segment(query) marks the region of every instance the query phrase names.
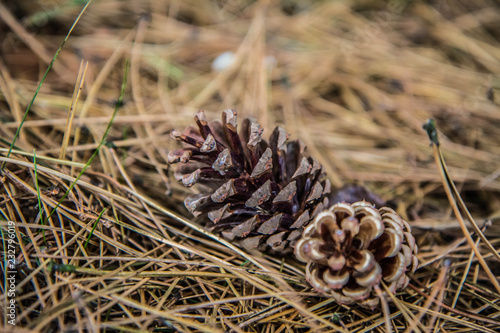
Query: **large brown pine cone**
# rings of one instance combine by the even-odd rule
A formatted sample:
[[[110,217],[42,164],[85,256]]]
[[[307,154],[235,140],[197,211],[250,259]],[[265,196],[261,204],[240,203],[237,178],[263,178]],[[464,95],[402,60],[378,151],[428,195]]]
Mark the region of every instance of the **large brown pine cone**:
[[[260,250],[283,254],[292,251],[297,239],[301,236],[304,226],[328,205],[327,197],[330,192],[330,184],[326,177],[320,164],[316,159],[304,156],[305,145],[300,141],[288,141],[288,134],[280,127],[276,127],[270,137],[269,143],[262,139],[263,128],[255,121],[248,119],[244,120],[241,132],[237,133],[236,110],[224,110],[221,123],[217,122],[208,123],[203,111],[199,111],[194,118],[198,128],[188,127],[183,133],[173,130],[171,136],[175,139],[184,142],[187,147],[169,152],[169,163],[181,163],[174,175],[188,188],[196,183],[201,183],[200,193],[188,196],[185,201],[186,208],[194,215],[205,221],[207,228],[241,244],[244,248],[256,248]]]
[[[352,204],[340,203],[334,205],[329,209],[319,214],[311,224],[305,228],[303,236],[297,243],[295,247],[295,254],[298,259],[307,263],[306,270],[306,278],[316,291],[329,296],[333,296],[339,303],[346,304],[357,303],[370,308],[376,307],[380,301],[373,288],[383,281],[393,293],[408,286],[409,280],[407,273],[416,271],[418,265],[418,261],[416,256],[418,249],[408,223],[404,220],[391,209],[385,207],[378,210],[365,201]]]

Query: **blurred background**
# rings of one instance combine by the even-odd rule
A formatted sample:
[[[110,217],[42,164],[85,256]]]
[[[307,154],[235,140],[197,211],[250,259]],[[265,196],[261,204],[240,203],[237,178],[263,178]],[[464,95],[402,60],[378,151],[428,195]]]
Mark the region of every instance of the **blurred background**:
[[[58,155],[80,67],[86,71],[71,133],[79,132],[76,140],[68,148],[68,154],[78,161],[85,161],[102,136],[120,92],[126,59],[130,61],[129,83],[122,108],[115,119],[109,140],[125,152],[124,162],[138,186],[155,198],[177,202],[186,191],[170,180],[166,154],[175,144],[169,137],[170,129],[184,129],[198,109],[205,109],[209,119],[219,119],[221,109],[236,108],[240,118],[251,116],[257,118],[269,134],[276,124],[284,126],[293,139],[299,138],[307,144],[309,153],[320,159],[336,188],[349,184],[363,184],[394,207],[405,217],[423,227],[446,229],[457,226],[451,214],[422,124],[430,117],[436,120],[445,157],[453,177],[473,214],[482,219],[500,216],[500,115],[497,95],[500,88],[500,2],[491,0],[462,1],[458,0],[322,1],[307,0],[255,1],[94,0],[76,24],[40,91],[15,145],[27,151],[37,150],[44,155]],[[86,2],[81,0],[2,1],[0,5],[0,118],[0,137],[10,142],[45,70]]]
[[[382,312],[339,305],[312,292],[304,278],[303,268],[291,260],[230,250],[181,217],[192,219],[182,202],[189,190],[175,182],[166,155],[179,144],[170,138],[170,130],[188,127],[196,111],[204,108],[208,119],[220,119],[222,109],[237,108],[240,124],[244,117],[255,117],[265,129],[263,137],[267,138],[277,124],[284,127],[292,140],[303,140],[309,153],[322,163],[335,190],[361,184],[410,222],[419,247],[420,270],[411,277],[411,285],[390,308],[395,329],[412,326],[426,332],[474,330],[492,332],[498,328],[498,295],[493,287],[500,274],[497,258],[490,251],[500,241],[500,2],[496,0],[341,0],[337,1],[293,0],[227,1],[171,0],[92,0],[77,22],[86,0],[4,0],[0,4],[0,159],[7,162],[0,176],[0,211],[2,219],[16,221],[20,249],[16,249],[18,323],[30,330],[57,331],[116,329],[171,332],[189,327],[210,332],[256,328],[267,332],[318,331],[317,327],[347,327],[355,331],[384,330]],[[421,127],[430,117],[436,121],[442,150],[451,175],[479,227],[491,222],[485,232],[493,247],[478,246],[492,272],[480,267],[451,209],[427,134]],[[26,114],[44,74],[74,23],[73,29]],[[125,77],[127,82],[118,113],[113,117]],[[22,122],[13,154],[5,156]],[[47,215],[60,199],[60,207],[51,219]],[[439,298],[436,307],[428,297]],[[95,156],[88,170],[83,167]]]

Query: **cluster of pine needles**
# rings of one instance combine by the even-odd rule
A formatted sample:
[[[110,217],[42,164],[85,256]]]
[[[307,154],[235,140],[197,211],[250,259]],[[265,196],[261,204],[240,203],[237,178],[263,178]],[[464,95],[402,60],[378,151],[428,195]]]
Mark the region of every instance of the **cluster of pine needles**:
[[[494,94],[500,90],[500,4],[494,0],[457,1],[322,1],[304,0],[258,1],[94,0],[85,8],[86,1],[23,1],[0,3],[0,223],[2,235],[2,327],[13,330],[7,319],[7,245],[8,221],[15,221],[16,249],[16,331],[67,332],[310,332],[499,332],[500,323],[500,111]],[[247,252],[207,232],[191,218],[181,202],[188,192],[173,179],[166,154],[177,145],[169,137],[170,130],[185,128],[199,108],[205,109],[209,119],[218,118],[222,109],[237,108],[240,118],[254,116],[265,129],[264,138],[278,124],[308,145],[308,152],[323,164],[335,189],[351,184],[365,185],[410,222],[418,244],[421,267],[412,277],[409,288],[384,301],[382,309],[369,310],[353,305],[341,305],[314,292],[304,278],[304,266],[293,259]],[[222,70],[211,68],[216,57],[230,51]]]

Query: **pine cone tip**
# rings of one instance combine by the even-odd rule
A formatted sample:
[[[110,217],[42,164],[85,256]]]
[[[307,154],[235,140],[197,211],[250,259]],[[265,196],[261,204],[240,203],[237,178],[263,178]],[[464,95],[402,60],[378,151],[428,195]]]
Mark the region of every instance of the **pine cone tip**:
[[[204,217],[203,221],[208,229],[244,246],[282,254],[293,251],[293,247],[304,228],[312,218],[327,206],[331,187],[321,166],[316,159],[304,155],[305,145],[299,140],[291,141],[285,130],[279,126],[275,128],[267,142],[262,136],[264,129],[253,119],[245,119],[238,133],[237,112],[233,108],[222,112],[222,122],[208,122],[203,111],[197,112],[194,117],[197,128],[189,127],[183,132],[174,130],[170,133],[173,139],[183,142],[186,147],[169,151],[168,162],[179,164],[174,176],[184,185],[190,187],[201,182],[203,186],[199,194],[188,196],[185,201],[186,208],[195,216]]]

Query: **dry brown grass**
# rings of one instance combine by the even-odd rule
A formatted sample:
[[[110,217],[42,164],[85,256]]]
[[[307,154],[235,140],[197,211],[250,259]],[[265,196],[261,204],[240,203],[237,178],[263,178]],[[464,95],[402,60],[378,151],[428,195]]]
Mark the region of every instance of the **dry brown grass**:
[[[422,123],[433,117],[440,131],[441,147],[451,175],[473,217],[495,249],[500,250],[500,112],[494,96],[500,90],[500,4],[495,0],[414,2],[398,1],[254,1],[94,0],[83,15],[55,63],[23,125],[13,153],[8,158],[6,153],[43,73],[83,5],[83,1],[17,1],[0,5],[0,163],[5,163],[0,184],[0,219],[16,221],[17,253],[17,330],[50,332],[89,331],[165,332],[192,331],[304,332],[308,331],[379,332],[390,330],[405,332],[499,332],[500,320],[499,260],[473,232],[476,254],[460,228],[460,216],[454,215]],[[187,190],[174,182],[165,155],[176,144],[169,139],[169,130],[185,128],[198,108],[203,108],[213,120],[226,108],[237,108],[240,118],[255,116],[268,131],[277,123],[308,145],[308,151],[323,163],[335,187],[353,183],[363,184],[390,203],[412,226],[420,248],[422,267],[412,277],[410,287],[387,302],[385,311],[340,305],[313,292],[304,279],[303,266],[292,259],[245,252],[204,231],[189,216],[181,203]],[[126,60],[130,60],[127,91],[104,145],[75,185],[71,187],[102,140],[120,94]],[[227,50],[236,54],[233,64],[221,73],[210,69],[214,58]],[[67,190],[72,189],[55,212],[47,218]],[[0,222],[4,236],[8,222]],[[268,56],[274,57],[275,65],[269,66]],[[2,326],[11,330],[3,315]]]

